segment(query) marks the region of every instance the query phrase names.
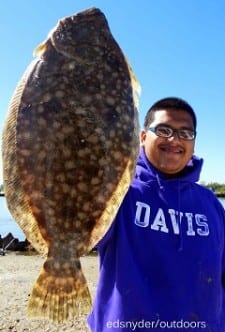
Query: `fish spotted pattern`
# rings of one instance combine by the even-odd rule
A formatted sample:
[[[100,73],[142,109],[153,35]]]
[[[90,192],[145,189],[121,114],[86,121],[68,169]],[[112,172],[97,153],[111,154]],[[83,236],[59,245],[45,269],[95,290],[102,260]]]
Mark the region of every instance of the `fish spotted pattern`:
[[[3,168],[5,193],[9,209],[31,243],[40,253],[47,253],[47,258],[34,286],[29,302],[28,313],[31,317],[42,316],[59,323],[69,318],[89,313],[91,302],[88,287],[80,265],[79,257],[89,252],[104,235],[110,226],[126,193],[133,176],[139,145],[139,133],[136,96],[138,84],[120,48],[111,33],[105,16],[99,9],[93,8],[60,20],[57,25],[49,34],[48,38],[35,50],[36,58],[27,69],[20,81],[11,101],[3,132]]]

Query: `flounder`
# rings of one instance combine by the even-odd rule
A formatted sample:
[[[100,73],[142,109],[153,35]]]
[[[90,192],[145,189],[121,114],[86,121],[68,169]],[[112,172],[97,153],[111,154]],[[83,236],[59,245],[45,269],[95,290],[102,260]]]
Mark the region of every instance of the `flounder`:
[[[41,316],[59,323],[69,318],[88,313],[91,303],[88,287],[80,265],[79,257],[89,252],[107,232],[127,191],[133,175],[139,148],[139,131],[137,109],[137,98],[138,84],[122,51],[112,35],[104,14],[98,8],[92,8],[65,18],[61,19],[42,44],[35,50],[36,58],[26,70],[17,87],[11,101],[3,132],[3,172],[5,193],[9,210],[33,246],[41,253],[47,253],[47,258],[33,288],[28,307],[28,315],[32,317]]]

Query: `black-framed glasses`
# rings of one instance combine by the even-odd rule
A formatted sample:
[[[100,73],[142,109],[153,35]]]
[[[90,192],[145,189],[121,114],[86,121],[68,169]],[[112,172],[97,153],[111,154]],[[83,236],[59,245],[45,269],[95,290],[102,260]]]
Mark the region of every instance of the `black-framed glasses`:
[[[150,127],[147,129],[153,132],[158,136],[160,137],[169,138],[171,137],[176,133],[180,139],[190,141],[194,140],[196,136],[196,131],[188,129],[174,129],[169,126],[165,125],[158,125],[154,127]]]

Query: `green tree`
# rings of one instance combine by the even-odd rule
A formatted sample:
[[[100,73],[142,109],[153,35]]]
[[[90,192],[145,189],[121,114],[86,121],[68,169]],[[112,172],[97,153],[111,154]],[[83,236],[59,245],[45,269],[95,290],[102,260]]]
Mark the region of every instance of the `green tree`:
[[[216,182],[211,182],[209,183],[200,183],[204,186],[210,189],[218,195],[225,195],[225,184],[220,184]]]

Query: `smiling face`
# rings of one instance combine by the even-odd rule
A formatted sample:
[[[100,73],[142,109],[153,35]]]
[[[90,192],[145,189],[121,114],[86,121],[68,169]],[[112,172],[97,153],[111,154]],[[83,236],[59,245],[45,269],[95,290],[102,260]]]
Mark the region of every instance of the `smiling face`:
[[[182,171],[192,157],[194,149],[194,141],[189,141],[180,139],[176,133],[172,136],[168,138],[161,137],[157,136],[154,132],[147,130],[141,130],[141,144],[144,148],[147,157],[154,167],[164,174],[170,176],[174,176],[181,171]],[[191,116],[188,112],[183,110],[164,109],[162,110],[158,110],[154,112],[154,120],[148,126],[154,127],[158,125],[165,125],[169,126],[174,129],[189,129],[195,131],[193,121]]]

